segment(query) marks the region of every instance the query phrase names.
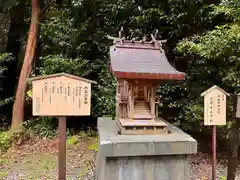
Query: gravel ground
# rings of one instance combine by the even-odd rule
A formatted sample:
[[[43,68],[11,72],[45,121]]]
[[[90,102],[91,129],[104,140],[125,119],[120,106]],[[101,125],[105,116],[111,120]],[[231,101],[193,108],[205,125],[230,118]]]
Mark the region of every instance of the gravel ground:
[[[0,180],[41,180],[57,180],[57,141],[42,140],[38,140],[30,144],[23,145],[19,148],[10,151],[4,156],[1,158],[0,156]],[[95,157],[96,153],[88,147],[92,142],[88,140],[81,140],[80,143],[75,144],[72,146],[68,146],[67,157],[67,179],[72,180],[94,180],[95,162]],[[199,153],[196,155],[194,155],[189,158],[191,179],[194,180],[211,180],[211,158],[207,154]],[[226,163],[227,163],[226,159],[222,158],[218,158],[217,168],[217,172],[218,180],[226,180],[222,177],[226,176],[227,168]],[[237,173],[236,180],[240,180],[240,168]]]
[[[191,180],[211,180],[212,175],[212,171],[211,158],[209,155],[201,153],[196,154],[198,155],[191,155],[193,156],[189,157],[190,167]],[[222,156],[223,157],[218,157],[217,168],[217,173],[216,171],[217,176],[217,180],[226,180],[227,170],[227,159]],[[240,168],[238,168],[235,180],[240,180]]]

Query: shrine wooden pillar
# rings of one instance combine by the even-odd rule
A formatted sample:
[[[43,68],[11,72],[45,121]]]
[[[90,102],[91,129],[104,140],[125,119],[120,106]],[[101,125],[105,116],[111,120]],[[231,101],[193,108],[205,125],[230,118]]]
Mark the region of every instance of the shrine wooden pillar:
[[[128,100],[129,106],[129,115],[128,116],[132,119],[134,115],[134,91],[133,82],[129,82],[129,93],[128,91],[129,95],[129,102]]]
[[[121,80],[117,79],[116,95],[116,118],[119,119],[120,117],[120,111],[119,113],[120,109],[120,103],[121,99],[120,98],[122,97],[119,96],[120,92],[120,88],[119,85],[120,87],[120,82],[119,81]]]
[[[147,87],[145,85],[143,89],[144,89],[144,100],[147,101],[147,97],[148,93],[147,95],[148,91],[147,93]]]
[[[151,87],[151,95],[150,100],[151,98],[150,105],[151,111],[152,119],[154,119],[156,114],[155,110],[156,108],[155,109],[156,105],[155,107],[155,101],[156,97],[155,99],[156,93],[156,88],[153,84]]]

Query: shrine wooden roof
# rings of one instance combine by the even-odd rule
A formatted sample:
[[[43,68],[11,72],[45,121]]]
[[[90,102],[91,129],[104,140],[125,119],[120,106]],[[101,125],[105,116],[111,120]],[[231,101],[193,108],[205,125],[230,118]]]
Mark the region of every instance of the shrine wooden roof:
[[[118,78],[135,79],[144,79],[167,80],[184,80],[185,76],[185,73],[180,72],[175,69],[168,61],[166,57],[165,53],[161,46],[157,44],[153,44],[149,42],[145,42],[143,43],[139,41],[138,42],[124,41],[122,44],[120,41],[116,41],[114,45],[110,47],[110,69],[114,76]]]

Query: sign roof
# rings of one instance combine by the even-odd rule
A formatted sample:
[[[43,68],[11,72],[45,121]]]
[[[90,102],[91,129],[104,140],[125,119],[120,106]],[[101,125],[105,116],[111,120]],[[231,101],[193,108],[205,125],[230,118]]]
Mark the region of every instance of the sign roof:
[[[212,91],[216,89],[220,91],[224,94],[228,96],[230,95],[225,91],[219,87],[215,85],[213,86],[202,93],[201,92],[201,96],[204,96]]]
[[[30,81],[42,80],[43,79],[52,78],[64,76],[67,77],[77,80],[84,81],[89,83],[98,84],[96,83],[98,82],[94,81],[84,78],[78,76],[70,75],[72,74],[62,73],[58,73],[54,74],[42,76],[34,77],[33,78],[29,78]]]

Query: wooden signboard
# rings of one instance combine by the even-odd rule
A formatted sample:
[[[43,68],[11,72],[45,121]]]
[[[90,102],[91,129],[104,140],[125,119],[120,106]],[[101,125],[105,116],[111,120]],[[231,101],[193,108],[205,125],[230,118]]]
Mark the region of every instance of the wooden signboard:
[[[97,83],[92,81],[79,77],[63,73],[55,74],[47,76],[38,77],[30,79],[32,81],[32,85],[33,113],[34,116],[75,116],[90,115],[91,97],[91,83]]]
[[[213,127],[212,130],[212,180],[216,180],[216,146],[216,126],[219,125],[226,125],[226,112],[227,108],[226,105],[227,101],[226,100],[229,95],[229,94],[217,86],[215,84],[214,86],[202,93],[201,96],[204,96],[204,125]]]
[[[33,111],[33,116],[57,116],[59,121],[59,130],[58,134],[59,138],[59,162],[58,160],[59,166],[59,180],[66,180],[66,127],[66,116],[77,116],[90,115],[91,99],[91,83],[97,83],[84,78],[83,78],[64,73],[59,73],[61,74],[56,74],[45,76],[33,78],[29,79],[32,81],[32,89]]]
[[[219,125],[226,125],[226,101],[227,103],[226,98],[230,95],[217,86],[214,86],[209,89],[201,94],[201,96],[204,96],[204,125],[208,126]]]

